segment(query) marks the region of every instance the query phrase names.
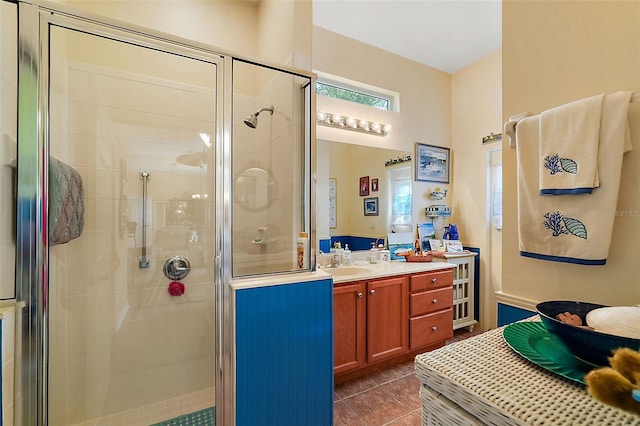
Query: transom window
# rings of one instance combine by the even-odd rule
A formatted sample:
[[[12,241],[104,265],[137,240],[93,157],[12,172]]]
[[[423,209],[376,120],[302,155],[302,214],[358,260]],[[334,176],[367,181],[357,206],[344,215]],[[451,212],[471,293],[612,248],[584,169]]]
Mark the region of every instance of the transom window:
[[[316,94],[368,106],[387,111],[399,112],[399,93],[364,83],[325,73],[316,70],[318,77],[316,84]]]
[[[317,94],[323,95],[335,98],[370,106],[373,107],[384,110],[390,110],[391,103],[390,99],[381,97],[366,93],[318,81],[316,84],[316,90]]]

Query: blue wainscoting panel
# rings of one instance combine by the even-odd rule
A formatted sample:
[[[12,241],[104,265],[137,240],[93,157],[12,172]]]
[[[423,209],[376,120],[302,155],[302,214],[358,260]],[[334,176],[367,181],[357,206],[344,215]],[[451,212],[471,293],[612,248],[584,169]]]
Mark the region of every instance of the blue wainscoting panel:
[[[319,250],[323,252],[324,253],[328,254],[330,251],[331,246],[330,239],[320,239],[319,242]]]
[[[236,290],[235,295],[236,317],[236,425],[241,426],[270,425],[284,426],[291,425],[331,425],[333,421],[333,283],[331,279]]]
[[[528,310],[500,303],[498,303],[497,310],[497,325],[501,326],[515,322],[535,315],[535,312]]]
[[[330,243],[330,248],[333,248],[336,242],[340,242],[342,248],[345,248],[345,245],[348,244],[350,250],[369,250],[372,248],[372,244],[386,244],[386,238],[382,237],[378,239],[369,237],[349,236],[332,236]],[[328,251],[326,252],[322,250],[323,252],[328,253]]]

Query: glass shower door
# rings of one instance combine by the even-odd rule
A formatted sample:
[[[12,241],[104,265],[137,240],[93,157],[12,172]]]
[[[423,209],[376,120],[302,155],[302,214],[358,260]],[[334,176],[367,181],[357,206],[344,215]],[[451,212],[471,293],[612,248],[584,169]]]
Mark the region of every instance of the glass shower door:
[[[48,319],[48,424],[55,425],[100,424],[148,425],[200,410],[214,411],[216,364],[215,319],[215,176],[216,120],[219,95],[216,63],[160,48],[51,25],[49,35],[49,121],[48,129],[49,165],[49,282],[47,299]]]

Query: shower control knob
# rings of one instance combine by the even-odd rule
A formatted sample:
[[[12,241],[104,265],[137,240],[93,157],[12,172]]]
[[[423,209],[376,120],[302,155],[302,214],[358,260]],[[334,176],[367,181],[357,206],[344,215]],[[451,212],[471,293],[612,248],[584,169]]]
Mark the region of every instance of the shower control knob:
[[[189,273],[191,269],[190,262],[186,257],[180,256],[173,256],[165,261],[163,269],[164,275],[169,279],[173,281],[177,281],[182,279],[186,277]]]

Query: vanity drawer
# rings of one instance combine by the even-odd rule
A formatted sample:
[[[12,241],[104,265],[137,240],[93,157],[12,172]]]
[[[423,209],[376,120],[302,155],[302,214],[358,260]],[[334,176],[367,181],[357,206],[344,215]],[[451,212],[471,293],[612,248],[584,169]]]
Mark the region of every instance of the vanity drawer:
[[[451,287],[453,284],[453,271],[449,269],[447,270],[430,272],[428,273],[412,275],[410,281],[410,292],[429,290],[446,286]]]
[[[442,343],[447,339],[453,337],[453,310],[450,308],[446,310],[413,318],[410,319],[410,349],[414,349],[435,344]]]
[[[434,312],[451,307],[453,303],[453,287],[446,287],[438,289],[424,292],[410,294],[410,316],[416,316]]]

